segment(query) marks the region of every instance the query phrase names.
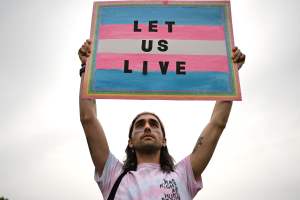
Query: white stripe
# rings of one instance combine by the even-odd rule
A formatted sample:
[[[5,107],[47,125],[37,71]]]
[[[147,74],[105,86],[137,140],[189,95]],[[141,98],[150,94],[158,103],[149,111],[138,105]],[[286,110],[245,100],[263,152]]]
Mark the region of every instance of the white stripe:
[[[226,50],[226,46],[225,41],[217,41],[195,40],[168,40],[168,51],[162,52],[157,49],[158,45],[158,40],[153,40],[153,48],[151,52],[144,52],[141,48],[142,44],[142,40],[130,39],[106,39],[102,40],[98,40],[97,53],[134,53],[132,54],[140,53],[163,54],[169,54],[192,55],[222,55],[227,56]],[[147,48],[148,46],[148,40],[147,42]]]

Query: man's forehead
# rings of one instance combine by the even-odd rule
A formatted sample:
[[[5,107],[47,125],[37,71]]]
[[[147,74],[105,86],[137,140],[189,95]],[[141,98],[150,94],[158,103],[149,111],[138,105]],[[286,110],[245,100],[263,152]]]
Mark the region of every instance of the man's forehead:
[[[158,121],[157,116],[156,118],[153,114],[147,113],[143,114],[141,114],[136,120],[136,122],[140,120],[144,120],[153,119],[157,121]]]

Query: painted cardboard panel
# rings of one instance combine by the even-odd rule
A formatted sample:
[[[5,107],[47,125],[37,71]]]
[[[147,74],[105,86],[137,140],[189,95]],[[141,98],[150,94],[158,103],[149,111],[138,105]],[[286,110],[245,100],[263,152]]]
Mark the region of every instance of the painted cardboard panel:
[[[232,54],[231,50],[234,45],[230,5],[230,1],[100,1],[94,3],[91,30],[92,51],[84,78],[84,96],[88,98],[111,99],[156,99],[179,100],[241,100],[241,96],[238,75],[231,58]]]

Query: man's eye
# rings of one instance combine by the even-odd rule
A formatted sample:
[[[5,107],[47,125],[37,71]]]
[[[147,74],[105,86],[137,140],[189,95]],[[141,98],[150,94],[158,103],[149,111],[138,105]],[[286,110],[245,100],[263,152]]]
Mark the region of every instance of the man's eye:
[[[136,127],[137,128],[141,128],[142,126],[142,124],[136,124],[135,128]]]
[[[157,124],[153,124],[152,127],[157,128],[158,128],[158,125]]]
[[[144,126],[144,122],[142,121],[138,121],[140,122],[136,123],[135,127],[138,128],[140,128]]]
[[[151,124],[150,125],[154,128],[158,128],[158,123],[154,121],[153,121],[149,123]]]

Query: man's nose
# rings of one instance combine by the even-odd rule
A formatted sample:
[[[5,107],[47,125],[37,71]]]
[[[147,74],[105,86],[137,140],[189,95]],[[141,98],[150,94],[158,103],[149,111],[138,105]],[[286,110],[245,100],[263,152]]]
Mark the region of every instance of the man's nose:
[[[148,122],[145,124],[144,131],[145,132],[151,132],[151,128]]]

